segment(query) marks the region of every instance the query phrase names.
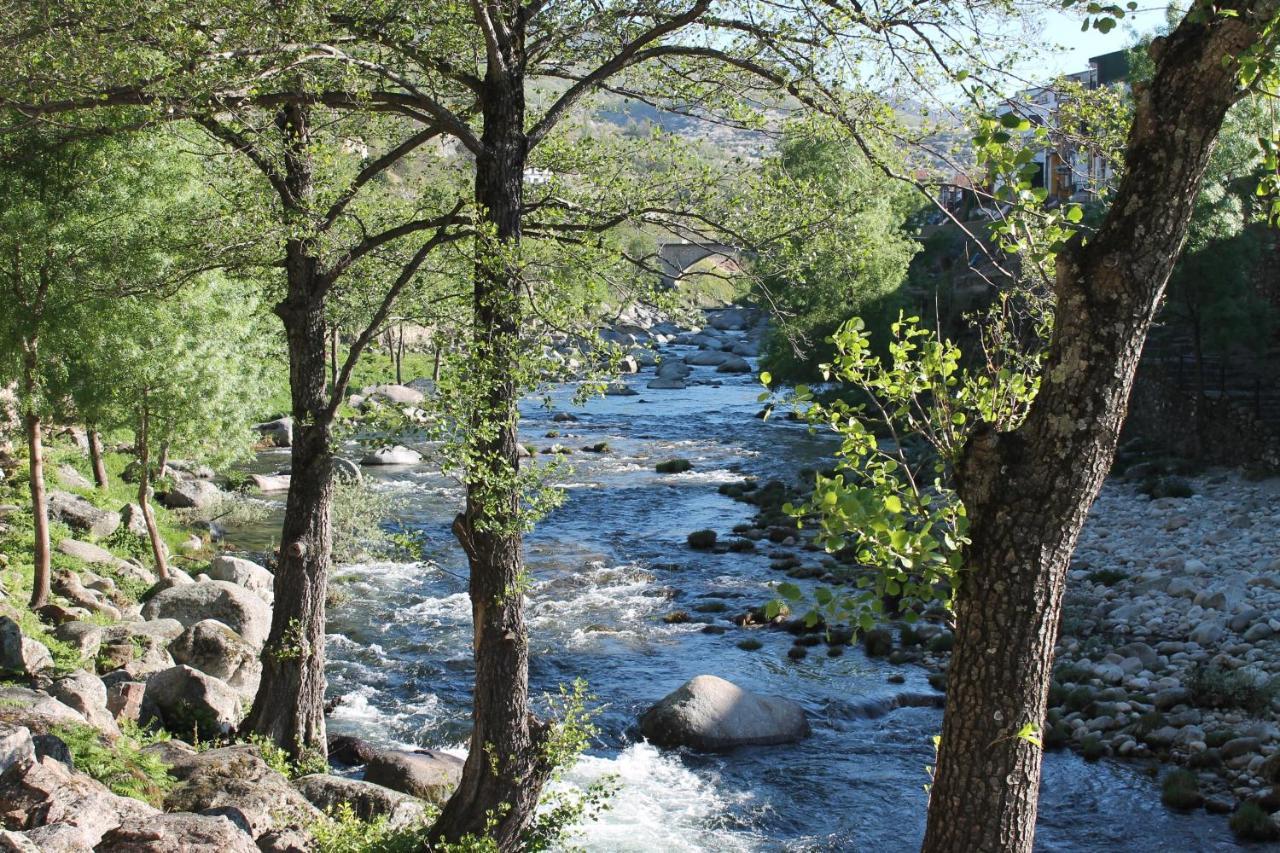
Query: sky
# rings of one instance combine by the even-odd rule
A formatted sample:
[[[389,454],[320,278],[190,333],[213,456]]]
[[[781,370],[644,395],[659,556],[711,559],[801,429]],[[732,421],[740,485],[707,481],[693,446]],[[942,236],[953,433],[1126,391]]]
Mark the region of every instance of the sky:
[[[1106,35],[1092,28],[1087,32],[1081,32],[1081,18],[1064,12],[1052,12],[1047,16],[1044,35],[1047,42],[1061,46],[1063,51],[1051,51],[1037,67],[1042,70],[1040,76],[1047,78],[1087,69],[1089,58],[1129,47],[1138,36],[1147,34],[1165,24],[1165,11],[1163,7],[1143,8],[1127,16],[1117,28]]]

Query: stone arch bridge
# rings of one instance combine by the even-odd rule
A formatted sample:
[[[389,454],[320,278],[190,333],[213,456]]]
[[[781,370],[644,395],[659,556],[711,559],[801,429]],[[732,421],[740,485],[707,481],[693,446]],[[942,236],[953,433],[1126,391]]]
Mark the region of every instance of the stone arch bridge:
[[[742,252],[736,247],[721,243],[676,241],[658,244],[658,254],[663,286],[671,289],[683,274],[700,261],[709,258],[728,261],[735,264],[741,260]]]

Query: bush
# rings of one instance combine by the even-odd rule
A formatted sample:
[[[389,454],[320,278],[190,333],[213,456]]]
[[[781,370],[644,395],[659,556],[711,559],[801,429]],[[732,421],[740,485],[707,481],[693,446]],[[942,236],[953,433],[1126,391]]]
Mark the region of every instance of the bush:
[[[1231,817],[1229,824],[1232,831],[1239,839],[1250,841],[1272,841],[1280,839],[1280,833],[1268,813],[1255,802],[1244,802]]]
[[[870,657],[885,657],[893,650],[893,635],[888,629],[878,628],[864,633],[862,638],[866,653]]]
[[[1081,752],[1086,761],[1093,762],[1098,760],[1107,754],[1107,749],[1100,736],[1096,734],[1090,734],[1083,739],[1081,746]]]
[[[1256,714],[1265,712],[1280,692],[1280,678],[1269,678],[1245,669],[1229,670],[1212,665],[1197,665],[1192,671],[1186,685],[1191,692],[1193,703],[1201,707],[1226,708],[1238,708]]]
[[[706,550],[714,547],[717,540],[717,533],[713,530],[705,529],[690,533],[687,538],[688,547],[699,550]]]
[[[427,835],[435,816],[429,812],[422,820],[394,829],[390,825],[388,816],[382,815],[367,822],[358,818],[349,803],[341,803],[327,815],[309,827],[316,853],[407,853],[427,849]]]
[[[668,474],[676,474],[686,472],[692,470],[693,466],[687,459],[678,458],[658,463],[656,466],[657,473]]]
[[[176,781],[168,772],[168,767],[156,755],[142,751],[144,746],[169,738],[165,733],[150,733],[126,722],[121,725],[122,733],[112,744],[105,743],[97,730],[85,725],[56,726],[51,732],[66,744],[73,758],[76,769],[96,779],[117,795],[129,797],[160,807],[167,792],[172,788]]]
[[[1163,803],[1170,808],[1181,810],[1189,810],[1197,808],[1203,803],[1203,797],[1200,792],[1198,779],[1195,773],[1189,770],[1180,768],[1170,771],[1163,780],[1161,798]]]

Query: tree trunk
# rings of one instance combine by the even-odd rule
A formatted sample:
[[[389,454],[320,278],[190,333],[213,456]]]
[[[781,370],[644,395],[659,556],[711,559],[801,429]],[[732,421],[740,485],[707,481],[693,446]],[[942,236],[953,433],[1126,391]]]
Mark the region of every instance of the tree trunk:
[[[438,383],[442,365],[442,346],[438,341],[434,345],[434,354],[432,374],[432,379],[433,383]]]
[[[93,425],[86,425],[89,452],[95,485],[100,491],[109,488],[109,482],[102,451],[101,435]]]
[[[478,238],[473,300],[474,328],[470,364],[478,389],[469,437],[466,510],[455,519],[453,529],[469,558],[475,670],[472,737],[460,785],[444,808],[432,832],[434,837],[456,842],[468,834],[493,839],[500,851],[518,851],[550,769],[545,747],[547,727],[532,714],[528,692],[528,636],[524,616],[524,569],[519,517],[517,407],[519,389],[514,380],[520,322],[520,270],[511,259],[520,240],[522,185],[526,154],[521,46],[523,33],[516,30],[504,72],[490,66],[483,97],[483,150],[476,163],[476,201],[488,218],[492,235]]]
[[[29,486],[32,502],[34,544],[33,551],[33,580],[30,607],[36,609],[48,603],[50,592],[51,549],[48,507],[45,482],[42,434],[43,423],[36,403],[38,351],[35,340],[24,341],[23,355],[26,408],[24,414],[29,460]]]
[[[275,575],[272,627],[262,654],[263,671],[259,689],[241,731],[262,734],[296,758],[327,753],[324,713],[325,676],[324,672],[325,600],[332,542],[330,513],[333,495],[332,480],[331,419],[326,392],[326,328],[324,301],[328,285],[310,242],[295,237],[286,242],[287,297],[274,308],[283,323],[287,337],[294,436],[291,452],[291,479],[281,537],[281,551]],[[311,168],[307,157],[308,117],[304,108],[288,107],[278,122],[291,142],[285,160],[290,193],[296,201],[311,196]]]
[[[146,394],[144,393],[142,410],[140,416],[140,425],[136,439],[136,455],[140,470],[137,496],[139,507],[142,513],[153,556],[156,573],[159,579],[165,579],[169,577],[168,565],[163,543],[159,535],[150,503],[151,480],[149,436],[150,419],[146,403]]]
[[[403,384],[402,368],[404,351],[404,334],[403,323],[398,326],[398,334],[394,351],[395,357],[395,378],[396,384]]]
[[[169,448],[170,450],[169,442],[167,441],[161,443],[159,459],[157,461],[157,469],[156,476],[162,478],[168,475]]]
[[[948,696],[923,848],[928,853],[1032,850],[1041,768],[1041,749],[1015,734],[1026,723],[1043,724],[1067,568],[1086,515],[1109,470],[1144,339],[1183,241],[1203,172],[1226,109],[1240,96],[1233,65],[1224,68],[1223,57],[1237,55],[1254,42],[1259,21],[1247,14],[1205,23],[1184,21],[1171,36],[1153,46],[1158,68],[1151,86],[1136,93],[1137,107],[1126,155],[1126,173],[1102,227],[1086,245],[1074,240],[1057,259],[1056,325],[1040,391],[1025,422],[1013,432],[976,431],[957,470],[958,490],[969,514],[971,539],[956,600],[956,641],[948,673]]]
[[[330,388],[336,388],[338,377],[338,331],[335,324],[329,331],[330,365]]]

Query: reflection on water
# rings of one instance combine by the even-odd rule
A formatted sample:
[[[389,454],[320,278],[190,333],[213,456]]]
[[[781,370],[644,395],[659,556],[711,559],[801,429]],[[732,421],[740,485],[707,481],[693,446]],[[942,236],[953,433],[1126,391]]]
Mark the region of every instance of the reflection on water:
[[[756,420],[758,386],[752,376],[727,378],[710,368],[695,368],[693,379],[713,382],[678,391],[644,389],[651,370],[632,380],[640,396],[604,398],[573,408],[568,390],[554,397],[558,408],[578,414],[579,422],[553,423],[550,411],[530,404],[524,408],[524,441],[542,447],[551,428],[562,433],[553,441],[574,449],[607,440],[609,454],[573,453],[568,498],[527,540],[527,558],[535,579],[529,605],[533,690],[554,694],[559,686],[583,676],[602,705],[599,740],[566,781],[581,784],[611,773],[621,785],[612,809],[580,839],[592,851],[904,851],[918,849],[924,821],[926,772],[942,713],[937,708],[909,706],[874,715],[865,709],[891,705],[894,694],[930,694],[923,672],[868,660],[856,649],[840,658],[785,659],[790,636],[756,632],[765,648],[745,653],[727,617],[765,599],[772,574],[764,554],[706,554],[683,545],[688,532],[709,526],[723,533],[749,517],[748,508],[716,493],[716,486],[744,476],[787,476],[829,453],[833,443],[795,423]],[[330,718],[330,729],[389,744],[462,748],[469,732],[470,632],[464,561],[448,529],[461,497],[456,483],[422,468],[365,471],[402,500],[402,523],[423,531],[429,544],[425,563],[344,565],[337,573],[348,598],[329,615],[329,694],[342,699]],[[1157,785],[1132,764],[1089,764],[1059,752],[1047,758],[1038,846],[1045,851],[1213,851],[1238,849],[1221,818],[1171,813],[1160,806]],[[664,753],[636,739],[635,718],[649,704],[700,672],[716,674],[756,691],[789,696],[808,708],[815,734],[798,745],[742,749],[727,755]],[[731,628],[723,635],[703,634],[702,623],[666,625],[660,616],[706,599],[726,602],[727,612],[702,618]],[[278,518],[232,533],[237,546],[257,550],[275,541]],[[689,474],[657,475],[653,464],[678,455],[694,463]],[[288,457],[275,452],[258,463],[262,471],[279,467]],[[906,675],[905,685],[886,684],[890,671]]]

